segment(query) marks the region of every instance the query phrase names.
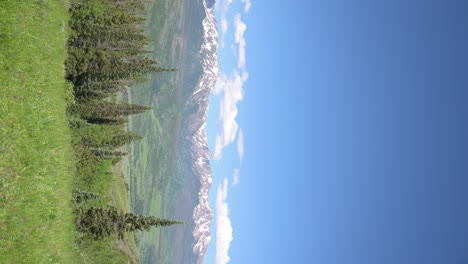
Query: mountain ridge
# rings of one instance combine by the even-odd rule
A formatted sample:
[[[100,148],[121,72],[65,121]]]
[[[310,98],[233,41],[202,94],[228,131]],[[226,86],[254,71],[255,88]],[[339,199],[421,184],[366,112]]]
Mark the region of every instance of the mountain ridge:
[[[217,24],[214,13],[214,7],[208,7],[207,3],[203,0],[203,5],[205,9],[206,15],[202,22],[204,31],[202,44],[199,51],[198,58],[202,66],[203,71],[195,88],[192,94],[185,104],[183,125],[184,131],[182,134],[182,144],[188,147],[185,156],[193,161],[192,167],[192,171],[198,178],[200,182],[200,189],[198,193],[198,202],[193,211],[193,215],[194,227],[192,233],[195,240],[192,247],[195,260],[191,262],[199,264],[203,263],[206,251],[211,240],[211,235],[210,231],[213,215],[211,207],[208,200],[208,193],[211,187],[212,181],[212,175],[210,163],[211,155],[207,141],[206,126],[209,97],[213,89],[219,74],[218,59],[217,55],[218,39]]]

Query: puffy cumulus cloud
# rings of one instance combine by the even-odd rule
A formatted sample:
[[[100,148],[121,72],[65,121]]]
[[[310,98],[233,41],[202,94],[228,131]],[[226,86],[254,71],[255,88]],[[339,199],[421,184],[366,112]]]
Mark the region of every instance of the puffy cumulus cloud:
[[[224,146],[223,145],[221,141],[221,138],[218,134],[216,137],[215,146],[214,144],[213,158],[216,160],[220,160],[222,156],[222,150]]]
[[[244,12],[247,13],[250,9],[251,5],[251,1],[249,0],[241,0],[244,4]]]
[[[235,186],[239,184],[239,177],[240,169],[236,168],[235,170],[234,168],[233,177],[232,186]]]
[[[217,80],[213,90],[212,92],[214,95],[218,95],[224,90],[226,83],[228,79],[228,77],[224,72],[220,72]]]
[[[248,78],[248,72],[244,71],[242,73],[242,80],[245,82]]]
[[[229,216],[229,209],[228,205],[226,201],[228,193],[228,180],[229,179],[225,178],[223,184],[218,186],[216,200],[215,204],[216,212],[216,243],[215,264],[225,264],[229,262],[230,258],[228,253],[231,241],[233,240],[233,231],[231,223]]]
[[[226,146],[233,142],[238,129],[238,125],[235,119],[238,113],[237,104],[236,99],[232,97],[225,95],[221,103],[220,108],[220,115],[223,121],[223,126],[222,137],[223,146]]]
[[[227,32],[228,28],[228,23],[226,18],[222,18],[221,21],[221,30],[224,35]]]
[[[223,0],[222,2],[221,0],[222,7],[222,11],[226,13],[228,12],[229,8],[233,1],[234,0]]]
[[[241,21],[241,16],[238,12],[234,17],[234,25],[235,29],[234,38],[235,43],[238,45],[238,68],[243,70],[245,69],[246,57],[245,50],[246,46],[246,42],[244,37],[244,33],[247,28],[246,24]]]
[[[242,129],[239,129],[238,137],[237,142],[237,149],[240,162],[242,163],[243,158],[244,154],[244,138]]]
[[[223,12],[225,16],[226,14],[229,10],[230,5],[232,4],[233,0],[219,0],[221,1],[216,1],[215,6],[215,8],[223,14]]]
[[[232,143],[235,139],[238,130],[238,126],[236,119],[238,112],[237,104],[243,99],[243,85],[249,76],[245,74],[240,75],[237,70],[233,70],[233,72],[228,76],[224,74],[220,74],[220,76],[214,90],[215,95],[219,94],[223,91],[223,95],[220,101],[220,105],[219,120],[222,124],[221,130],[218,134],[216,140],[214,152],[213,156],[215,160],[220,160],[222,149]]]
[[[220,39],[220,43],[221,47],[224,47],[224,37],[227,32],[229,27],[227,18],[227,14],[229,10],[231,3],[232,5],[233,0],[223,0],[225,1],[220,1],[216,3],[216,8],[220,11],[221,17],[221,21],[220,26],[221,30]]]

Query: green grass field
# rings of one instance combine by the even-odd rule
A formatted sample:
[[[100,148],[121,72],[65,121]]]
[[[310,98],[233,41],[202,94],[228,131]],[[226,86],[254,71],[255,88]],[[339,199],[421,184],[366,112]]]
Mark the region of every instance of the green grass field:
[[[125,240],[121,241],[111,237],[100,241],[90,241],[86,244],[76,245],[77,232],[75,227],[71,195],[75,178],[75,163],[66,113],[67,100],[71,100],[71,88],[65,83],[63,63],[66,57],[66,49],[68,13],[63,0],[0,0],[0,207],[0,263],[138,263],[138,258],[133,234],[128,234]],[[116,176],[109,191],[107,201],[124,210],[129,210],[126,198],[125,182]]]
[[[66,25],[68,16],[65,4],[62,0],[31,0],[25,1],[1,0],[0,5],[0,197],[0,263],[80,263],[78,250],[75,243],[76,234],[70,198],[71,196],[74,162],[65,110],[66,109],[67,87],[63,75],[63,63],[66,57],[65,43],[67,38]]]

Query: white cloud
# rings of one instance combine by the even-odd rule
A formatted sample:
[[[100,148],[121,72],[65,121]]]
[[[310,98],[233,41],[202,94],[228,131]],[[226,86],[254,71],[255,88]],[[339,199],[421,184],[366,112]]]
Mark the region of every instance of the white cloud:
[[[233,177],[232,186],[235,186],[239,184],[239,177],[240,169],[236,168],[237,169],[234,169]]]
[[[232,143],[235,139],[238,129],[238,125],[235,119],[236,119],[238,112],[237,104],[243,99],[243,84],[249,76],[245,74],[239,75],[238,70],[234,70],[229,77],[225,74],[221,74],[215,87],[214,92],[215,95],[219,94],[222,90],[223,96],[220,101],[220,106],[219,119],[222,123],[221,132],[217,135],[214,152],[214,160],[220,160],[222,149]]]
[[[224,37],[227,32],[229,27],[227,19],[227,14],[229,10],[230,5],[232,4],[233,0],[225,0],[223,1],[217,2],[216,7],[217,8],[220,10],[221,16],[221,24],[220,22],[221,27],[220,42],[221,47],[224,47]]]
[[[241,0],[244,4],[245,3],[244,7],[244,11],[246,14],[249,10],[251,6],[251,1],[249,0]]]
[[[222,31],[220,38],[220,44],[221,48],[224,48],[225,43],[224,41],[224,37],[228,29],[228,22],[226,18],[224,17],[221,18],[221,24],[220,22],[221,28],[221,33]]]
[[[244,140],[243,133],[242,129],[239,129],[238,137],[237,142],[237,149],[240,162],[242,163],[243,158],[244,154]]]
[[[213,90],[212,93],[215,95],[219,95],[225,88],[228,81],[228,77],[224,72],[220,72],[217,80]]]
[[[237,13],[234,18],[235,35],[234,36],[235,43],[238,44],[238,68],[243,70],[245,69],[246,57],[245,52],[246,42],[244,37],[244,33],[247,28],[246,24],[241,21],[241,14]]]
[[[246,66],[246,42],[244,37],[244,33],[247,28],[246,24],[242,22],[240,12],[234,16],[234,43],[231,43],[231,48],[238,58],[237,67],[228,77],[225,73],[221,73],[213,90],[213,95],[220,95],[222,91],[222,96],[220,103],[219,120],[222,124],[221,130],[217,136],[213,156],[216,161],[222,159],[222,152],[223,148],[229,145],[234,141],[239,128],[236,119],[238,112],[237,104],[243,99],[243,84],[247,80],[249,75],[245,68]],[[225,0],[219,3],[221,14],[221,45],[224,46],[224,36],[228,29],[228,23],[226,19],[227,12],[233,0]],[[240,139],[237,143],[238,152],[241,162],[243,158],[243,135],[239,135]],[[242,0],[245,4],[246,12],[250,7],[250,0]]]
[[[219,0],[221,1],[216,1],[216,6],[214,7],[222,12],[227,13],[228,9],[229,11],[229,6],[232,4],[233,0]]]
[[[222,1],[223,3],[223,10],[225,10],[227,12],[229,8],[230,5],[232,4],[233,0],[226,0]]]
[[[215,264],[225,264],[229,262],[230,258],[228,254],[230,244],[233,239],[231,222],[229,216],[229,209],[228,205],[226,201],[228,192],[228,180],[226,177],[222,185],[218,185],[215,207],[216,207],[216,243]]]
[[[220,135],[217,135],[216,138],[213,154],[213,158],[216,160],[220,160],[222,156],[222,152],[223,144],[222,144]]]
[[[242,80],[245,82],[248,78],[248,72],[244,71],[242,73]]]

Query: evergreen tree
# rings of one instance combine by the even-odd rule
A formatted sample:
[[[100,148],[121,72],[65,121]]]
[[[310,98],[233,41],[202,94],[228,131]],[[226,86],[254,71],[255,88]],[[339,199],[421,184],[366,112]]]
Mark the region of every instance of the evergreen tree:
[[[102,196],[101,194],[90,192],[83,191],[79,189],[75,189],[73,192],[73,201],[76,203],[80,203],[92,200],[100,199]]]
[[[111,102],[107,101],[89,101],[87,102],[81,102],[73,105],[69,107],[69,111],[73,113],[77,113],[80,117],[87,120],[91,119],[108,118],[112,119],[135,114],[141,113],[147,110],[152,109],[150,107],[136,104],[120,103]]]
[[[125,123],[129,120],[119,117],[116,118],[112,117],[108,117],[106,118],[89,118],[86,120],[88,123],[100,125],[120,125]]]
[[[119,212],[116,208],[112,207],[108,208],[99,208],[93,206],[79,215],[78,226],[79,231],[82,232],[91,234],[94,239],[99,239],[116,233],[121,240],[124,236],[124,233],[127,232],[139,230],[144,231],[149,231],[152,227],[156,227],[156,228],[169,226],[177,224],[185,224],[182,222],[173,220],[163,219],[152,216],[134,215],[136,214]]]
[[[125,132],[125,133],[118,135],[113,136],[110,140],[104,142],[104,145],[109,147],[116,148],[120,147],[126,144],[128,144],[132,142],[137,140],[141,140],[143,138],[141,135],[131,132]]]

